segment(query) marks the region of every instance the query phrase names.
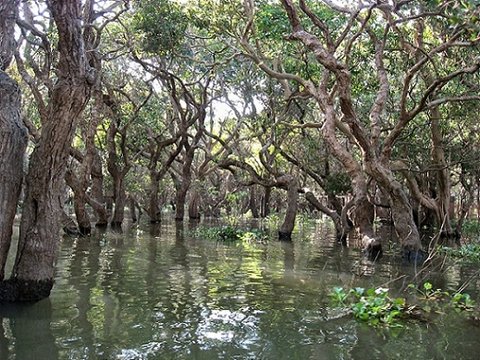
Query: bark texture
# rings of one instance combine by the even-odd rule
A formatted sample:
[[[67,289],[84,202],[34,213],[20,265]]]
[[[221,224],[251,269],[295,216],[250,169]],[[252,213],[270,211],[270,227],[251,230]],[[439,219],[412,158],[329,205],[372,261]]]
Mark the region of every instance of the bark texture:
[[[289,175],[283,175],[278,179],[278,183],[285,183],[287,188],[287,207],[285,217],[283,222],[279,230],[279,240],[291,240],[291,236],[294,229],[296,216],[298,207],[298,197],[299,183],[297,179],[293,176]]]
[[[23,173],[23,163],[27,140],[27,131],[21,120],[20,110],[21,102],[21,93],[17,84],[5,71],[9,65],[15,47],[14,36],[14,27],[19,0],[0,2],[0,170],[0,280],[4,279],[4,267],[10,246],[13,224],[22,183]]]
[[[201,216],[200,213],[200,201],[201,201],[199,189],[195,187],[194,187],[192,192],[191,193],[189,201],[188,214],[189,212],[189,219],[194,220],[199,220]]]
[[[108,224],[108,215],[107,211],[105,198],[104,194],[102,162],[99,154],[97,149],[95,147],[94,151],[91,172],[91,196],[87,199],[90,205],[96,213],[97,219],[95,226],[98,227],[106,227]]]
[[[57,72],[58,78],[50,96],[47,112],[47,118],[42,127],[41,135],[31,157],[26,184],[25,198],[23,207],[19,241],[11,282],[18,292],[18,300],[36,301],[48,296],[53,285],[54,264],[60,239],[62,186],[67,166],[71,143],[76,126],[90,96],[90,85],[94,80],[89,68],[85,53],[81,17],[81,1],[65,0],[47,2],[57,26],[59,37],[58,45],[59,57]]]

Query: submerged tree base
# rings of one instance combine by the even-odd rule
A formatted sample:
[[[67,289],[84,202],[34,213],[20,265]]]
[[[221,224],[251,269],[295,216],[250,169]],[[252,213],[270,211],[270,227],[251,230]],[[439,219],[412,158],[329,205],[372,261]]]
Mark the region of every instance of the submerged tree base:
[[[49,296],[54,283],[53,279],[37,281],[35,280],[22,280],[14,278],[15,279],[10,279],[0,282],[0,303],[11,302],[36,302],[48,297]]]

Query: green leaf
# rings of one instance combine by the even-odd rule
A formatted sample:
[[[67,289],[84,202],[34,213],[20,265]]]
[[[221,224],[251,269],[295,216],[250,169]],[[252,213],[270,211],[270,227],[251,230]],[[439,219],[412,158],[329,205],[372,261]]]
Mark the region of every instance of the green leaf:
[[[432,285],[430,282],[425,282],[423,285],[424,289],[427,291],[431,290],[433,286]]]

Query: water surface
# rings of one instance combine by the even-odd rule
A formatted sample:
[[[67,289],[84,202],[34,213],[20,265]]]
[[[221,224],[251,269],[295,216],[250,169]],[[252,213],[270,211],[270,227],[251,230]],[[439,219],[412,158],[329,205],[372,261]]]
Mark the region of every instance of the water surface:
[[[384,284],[398,290],[403,281],[391,282],[406,274],[411,275],[419,269],[403,265],[387,244],[385,255],[377,265],[366,261],[355,247],[342,247],[335,243],[329,228],[319,224],[311,228],[304,228],[295,235],[293,243],[271,241],[266,244],[238,243],[220,243],[191,237],[191,226],[168,223],[156,226],[134,226],[122,234],[109,232],[79,239],[64,238],[57,266],[56,283],[50,298],[30,306],[1,305],[0,359],[318,359],[476,359],[480,348],[480,329],[463,317],[452,313],[439,316],[431,323],[412,323],[395,330],[374,330],[329,307],[328,293],[333,286],[378,286]],[[457,266],[444,275],[431,274],[440,287],[455,289],[475,273],[473,268]],[[477,280],[468,282],[467,291],[476,297],[478,284]]]

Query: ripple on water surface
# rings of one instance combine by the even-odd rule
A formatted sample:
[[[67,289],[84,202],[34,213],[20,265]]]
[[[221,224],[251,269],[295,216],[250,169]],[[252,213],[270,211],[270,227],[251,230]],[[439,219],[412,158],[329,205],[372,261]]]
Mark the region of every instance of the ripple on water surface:
[[[23,310],[4,310],[3,333],[0,337],[1,359],[33,359],[33,354],[40,359],[323,359],[447,358],[454,353],[456,358],[468,359],[480,350],[478,342],[479,330],[457,318],[445,318],[428,329],[424,324],[411,324],[395,332],[380,332],[364,326],[328,306],[328,291],[334,286],[369,286],[382,284],[407,271],[396,259],[394,250],[387,249],[383,260],[375,265],[363,259],[360,251],[353,247],[342,247],[335,243],[327,227],[304,229],[295,235],[293,243],[281,243],[273,240],[265,244],[239,243],[219,243],[190,237],[188,230],[167,224],[152,228],[134,228],[122,234],[105,233],[84,239],[64,239],[58,261],[56,283],[50,299]],[[464,268],[458,268],[441,279],[450,287],[458,286],[470,272]]]

